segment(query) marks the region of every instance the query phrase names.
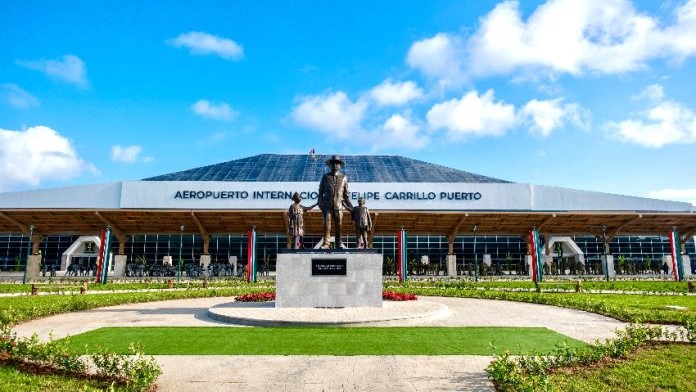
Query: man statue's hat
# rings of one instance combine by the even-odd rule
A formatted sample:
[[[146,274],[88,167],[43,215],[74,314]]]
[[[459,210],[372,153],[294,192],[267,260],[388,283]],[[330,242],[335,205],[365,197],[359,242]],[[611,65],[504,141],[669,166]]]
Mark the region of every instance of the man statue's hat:
[[[302,200],[300,193],[296,192],[295,192],[292,197],[292,200],[296,201],[297,202],[298,202]]]
[[[338,155],[333,155],[330,159],[325,162],[327,166],[329,166],[333,163],[335,162],[340,164],[343,167],[345,167],[345,163],[342,161]]]

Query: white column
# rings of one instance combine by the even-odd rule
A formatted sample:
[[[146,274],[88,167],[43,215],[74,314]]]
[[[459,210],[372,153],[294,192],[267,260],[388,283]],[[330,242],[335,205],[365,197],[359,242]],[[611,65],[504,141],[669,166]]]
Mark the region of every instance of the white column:
[[[204,271],[205,276],[209,276],[209,272],[208,269],[207,269],[211,261],[211,256],[209,255],[201,255],[200,258],[200,265],[202,265],[205,269],[205,273]]]
[[[113,270],[113,276],[114,278],[123,277],[125,276],[127,257],[126,255],[115,255],[114,257]]]
[[[611,277],[616,275],[615,269],[614,266],[614,260],[613,255],[605,255],[607,256],[602,256],[602,258],[606,257],[606,265],[604,264],[605,260],[602,260],[603,264],[602,266],[603,270],[606,273],[603,268],[608,268],[609,273],[607,274]]]
[[[40,273],[41,255],[30,255],[28,259],[27,276],[27,278],[39,277]]]
[[[684,277],[691,276],[693,272],[691,269],[691,265],[690,256],[686,255],[682,255],[682,268],[684,275],[683,274]]]
[[[237,260],[237,256],[229,256],[229,260],[228,261],[230,265],[231,263],[233,270],[233,276],[236,276],[238,272]]]
[[[456,255],[452,254],[453,255],[447,255],[446,257],[447,271],[448,277],[455,277],[457,276],[456,263]]]

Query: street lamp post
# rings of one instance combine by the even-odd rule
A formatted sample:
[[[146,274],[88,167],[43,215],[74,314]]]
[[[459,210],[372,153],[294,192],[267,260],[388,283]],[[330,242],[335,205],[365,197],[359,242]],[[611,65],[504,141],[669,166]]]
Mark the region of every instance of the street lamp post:
[[[180,238],[179,255],[178,264],[177,281],[180,282],[181,280],[182,257],[183,239],[183,237],[184,225],[180,225],[179,230],[180,228]]]
[[[25,265],[23,280],[23,284],[26,284],[27,276],[28,265],[30,260],[31,255],[32,239],[33,235],[34,225],[30,225],[29,227],[30,231],[29,236],[27,250],[27,259]]]
[[[475,282],[478,282],[478,260],[476,251],[477,237],[477,225],[474,225],[473,231],[474,239],[473,245],[474,259],[474,270]]]

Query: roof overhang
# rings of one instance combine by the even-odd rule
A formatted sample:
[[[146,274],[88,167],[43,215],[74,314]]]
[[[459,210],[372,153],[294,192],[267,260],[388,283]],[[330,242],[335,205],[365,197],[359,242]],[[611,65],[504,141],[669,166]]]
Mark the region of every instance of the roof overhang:
[[[412,234],[433,234],[446,235],[471,233],[476,225],[478,234],[523,235],[534,226],[546,233],[559,234],[600,235],[603,224],[610,234],[665,235],[674,226],[682,233],[696,231],[696,214],[692,205],[685,203],[526,184],[436,183],[350,183],[351,197],[365,196],[371,212],[376,216],[375,231],[377,235],[392,234],[402,227]],[[182,225],[187,233],[224,234],[245,233],[253,224],[260,233],[286,233],[284,214],[291,203],[290,195],[300,191],[305,197],[304,205],[312,205],[319,184],[307,182],[297,183],[134,181],[0,194],[0,232],[23,232],[32,224],[37,234],[93,234],[110,225],[124,235],[136,234],[179,233]],[[305,221],[306,233],[319,235],[323,229],[321,215],[316,209],[307,213]],[[344,218],[344,232],[352,233],[352,221]]]

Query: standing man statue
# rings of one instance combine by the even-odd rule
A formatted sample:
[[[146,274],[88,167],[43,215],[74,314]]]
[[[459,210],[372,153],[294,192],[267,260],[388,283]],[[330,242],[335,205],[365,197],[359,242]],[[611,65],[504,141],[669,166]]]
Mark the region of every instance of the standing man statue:
[[[358,202],[359,205],[353,208],[352,213],[352,217],[355,225],[356,237],[356,248],[361,249],[366,249],[369,247],[368,238],[368,233],[372,231],[372,221],[368,209],[365,205],[365,197],[359,197]]]
[[[304,223],[304,213],[309,210],[310,210],[316,206],[316,204],[309,207],[305,207],[300,204],[302,199],[300,193],[295,192],[292,198],[294,202],[289,208],[288,213],[288,243],[291,249],[303,249]]]
[[[331,168],[331,172],[324,175],[321,180],[318,195],[318,203],[323,215],[324,236],[323,240],[322,249],[328,249],[331,245],[330,238],[332,219],[335,227],[335,248],[346,248],[341,240],[342,210],[344,206],[352,211],[353,207],[349,197],[347,182],[347,177],[338,171],[344,166],[344,162],[340,159],[338,155],[334,155],[332,158],[326,161],[326,165]]]

